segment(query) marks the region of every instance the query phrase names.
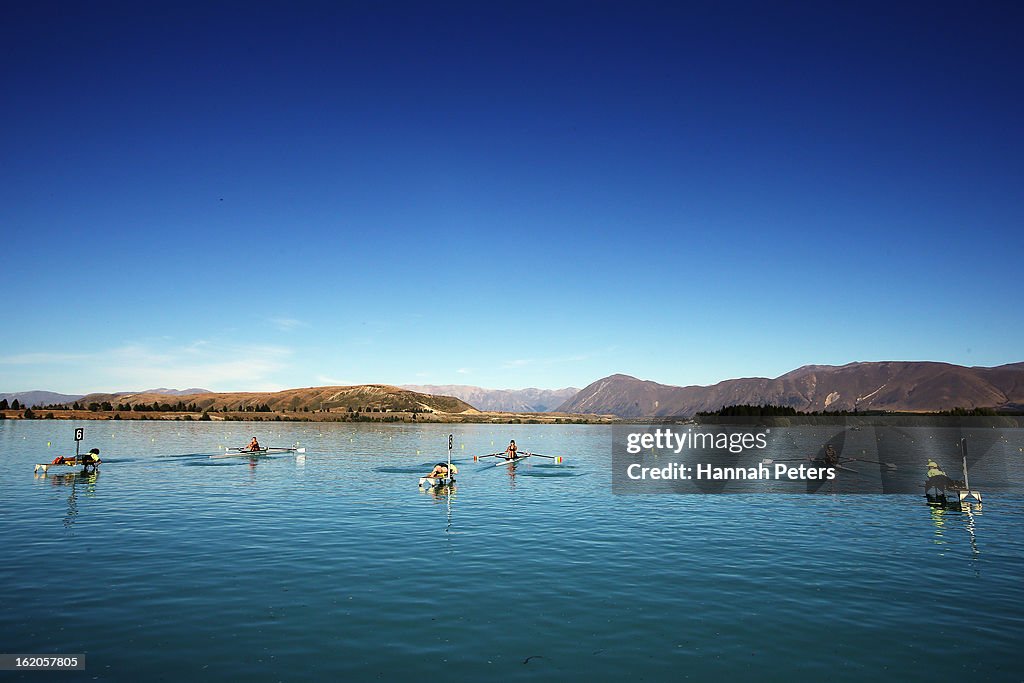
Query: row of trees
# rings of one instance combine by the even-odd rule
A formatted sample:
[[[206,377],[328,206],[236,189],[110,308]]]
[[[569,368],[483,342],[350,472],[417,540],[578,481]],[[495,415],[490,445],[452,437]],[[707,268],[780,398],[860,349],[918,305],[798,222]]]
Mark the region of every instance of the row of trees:
[[[850,416],[884,414],[884,411],[861,412],[846,410],[803,412],[787,406],[763,405],[744,405],[724,406],[716,411],[698,412],[697,417],[709,417],[713,416],[728,417],[762,417],[785,416]],[[956,407],[951,410],[926,413],[941,416],[997,416],[1018,414],[1012,411],[1001,411],[991,408],[968,408]]]
[[[1009,411],[1001,412],[991,408],[975,408],[969,409],[961,407],[956,407],[948,411],[941,411],[937,414],[943,416],[985,416],[990,417],[1004,415],[1019,415],[1022,411]]]
[[[53,412],[48,412],[45,416],[41,416],[35,412],[32,408],[25,408],[22,417],[25,419],[55,419],[55,416]],[[0,414],[0,418],[6,417],[2,414]]]
[[[181,400],[175,404],[155,402],[150,404],[142,403],[135,404],[119,403],[115,406],[109,401],[91,402],[87,404],[73,403],[71,409],[76,411],[87,410],[93,412],[103,411],[108,412],[116,411],[121,412],[164,412],[205,413],[212,409],[202,408],[195,403],[184,404]],[[274,412],[267,403],[232,407],[223,406],[218,412]],[[67,409],[68,405],[54,405],[46,407],[50,409]],[[0,409],[5,408],[0,401]],[[16,405],[11,409],[17,409]]]
[[[789,416],[806,415],[791,407],[786,406],[741,404],[739,405],[726,406],[716,411],[704,411],[696,413],[698,417],[720,416],[721,417],[752,417],[775,416]]]
[[[219,411],[224,413],[233,412],[249,412],[266,413],[275,412],[265,403],[263,404],[259,404],[243,406],[240,405],[230,409],[228,406],[223,406]]]
[[[200,413],[208,411],[226,413],[233,412],[266,413],[274,412],[267,403],[235,406],[234,407],[224,406],[220,408],[202,408],[195,403],[185,404],[182,400],[174,404],[155,402],[150,404],[142,403],[135,404],[121,403],[114,405],[109,401],[82,403],[76,401],[69,408],[78,411],[87,410],[91,412],[167,412]],[[339,409],[358,417],[360,414],[375,413],[404,412],[414,415],[434,413],[430,409],[414,408],[407,410],[393,409],[386,407],[360,406]],[[0,399],[0,410],[21,410],[29,407],[15,399],[10,403],[5,399]],[[54,404],[46,406],[35,406],[35,410],[68,410],[67,404]],[[307,406],[292,408],[296,412],[331,412],[331,408],[323,407],[314,410]]]
[[[799,411],[789,406],[740,404],[739,405],[725,406],[716,411],[703,411],[695,414],[699,417],[717,416],[722,417],[774,417],[779,416],[783,417],[798,416],[850,416],[862,414],[855,411],[842,410],[832,411],[819,411],[807,412]]]

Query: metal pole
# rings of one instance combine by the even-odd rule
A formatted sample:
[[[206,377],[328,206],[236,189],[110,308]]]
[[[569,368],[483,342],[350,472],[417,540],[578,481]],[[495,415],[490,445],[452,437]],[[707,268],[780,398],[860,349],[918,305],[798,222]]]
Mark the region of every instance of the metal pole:
[[[961,444],[963,460],[963,467],[964,481],[965,489],[970,493],[970,487],[968,478],[967,463],[967,442],[966,438],[961,438]]]
[[[451,454],[453,446],[453,435],[449,434],[448,451],[448,476],[449,480],[446,495],[447,523],[446,530],[446,534],[450,533],[451,525],[451,499],[453,491],[452,488],[452,482],[454,482],[454,478],[451,471]]]

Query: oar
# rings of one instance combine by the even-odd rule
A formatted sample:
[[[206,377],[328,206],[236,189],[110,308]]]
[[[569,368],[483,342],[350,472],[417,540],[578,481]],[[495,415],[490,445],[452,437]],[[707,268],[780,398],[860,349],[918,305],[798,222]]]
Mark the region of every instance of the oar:
[[[528,452],[528,455],[550,459],[557,463],[563,462],[562,456],[554,456],[541,454],[533,453]]]
[[[769,465],[776,463],[799,462],[810,462],[815,463],[820,462],[811,456],[803,458],[769,459],[763,459],[760,464]],[[854,458],[841,461],[837,461],[836,465],[846,462],[854,461]]]
[[[875,461],[871,460],[857,458],[853,458],[852,461],[855,461],[869,463],[882,465],[888,469],[899,469],[895,463]]]
[[[505,454],[503,450],[502,452],[495,453],[479,456],[473,456],[473,461],[476,462],[484,458],[494,457]]]

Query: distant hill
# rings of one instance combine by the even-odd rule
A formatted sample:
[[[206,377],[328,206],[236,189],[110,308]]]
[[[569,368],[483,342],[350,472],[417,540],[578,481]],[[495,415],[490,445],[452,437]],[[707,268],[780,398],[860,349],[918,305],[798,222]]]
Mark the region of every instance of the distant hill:
[[[128,393],[135,393],[158,394],[178,396],[213,393],[211,390],[199,388],[192,388],[180,390],[165,388],[158,388],[154,389],[150,389],[140,392],[125,392]]]
[[[968,367],[936,362],[867,362],[836,366],[804,366],[776,378],[753,378],[731,379],[709,386],[671,386],[619,374],[596,381],[559,406],[558,412],[610,414],[628,418],[641,417],[684,416],[737,404],[787,406],[806,412],[829,410],[937,411],[961,407],[1011,408],[1024,402],[1024,362],[994,367]]]
[[[165,393],[109,394],[90,394],[78,400],[82,404],[109,402],[114,405],[123,404],[131,405],[161,403],[176,403],[195,404],[202,410],[221,410],[238,411],[265,405],[274,411],[323,410],[387,410],[393,412],[409,412],[414,411],[448,413],[461,413],[473,411],[473,407],[454,397],[423,394],[387,385],[361,385],[304,388],[265,393],[257,392],[214,393],[210,392],[171,396]]]
[[[36,406],[42,406],[54,404],[61,404],[67,402],[73,402],[81,398],[83,395],[71,395],[39,390],[34,391],[7,393],[0,393],[0,400],[6,399],[9,403],[16,399],[21,404],[29,407]]]
[[[530,388],[517,390],[511,389],[489,389],[465,385],[402,385],[401,388],[429,394],[454,396],[483,411],[520,412],[554,412],[557,407],[578,393],[579,389],[570,387],[555,390]]]
[[[0,400],[7,399],[10,403],[16,398],[20,404],[30,407],[72,403],[81,399],[86,395],[78,394],[65,394],[41,390],[24,392],[0,393]],[[103,394],[107,396],[116,396],[121,397],[129,395],[150,394],[157,394],[165,396],[179,396],[214,393],[207,389],[195,388],[180,390],[165,388],[149,389],[142,392],[119,392],[115,394]]]

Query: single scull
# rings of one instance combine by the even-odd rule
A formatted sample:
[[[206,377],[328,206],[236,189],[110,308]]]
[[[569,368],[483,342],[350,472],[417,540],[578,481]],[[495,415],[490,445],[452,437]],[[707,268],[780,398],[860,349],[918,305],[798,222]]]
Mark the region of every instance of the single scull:
[[[226,453],[211,455],[210,458],[246,457],[252,457],[288,453],[292,453],[305,454],[306,448],[281,447],[269,447],[256,450],[250,450],[243,448],[237,448],[225,447]]]
[[[448,441],[448,453],[446,470],[449,476],[443,477],[437,477],[427,476],[419,478],[419,486],[423,488],[431,488],[446,485],[450,485],[455,483],[455,478],[451,475],[457,472],[457,468],[453,468],[451,458],[451,454],[453,447],[453,434],[450,434]]]
[[[513,458],[504,457],[505,452],[484,455],[482,456],[474,456],[474,461],[479,461],[485,458],[495,457],[497,461],[494,466],[509,464],[514,465],[520,461],[532,457],[537,457],[549,459],[556,463],[561,463],[564,459],[560,456],[552,456],[524,451],[524,455],[518,455]]]

